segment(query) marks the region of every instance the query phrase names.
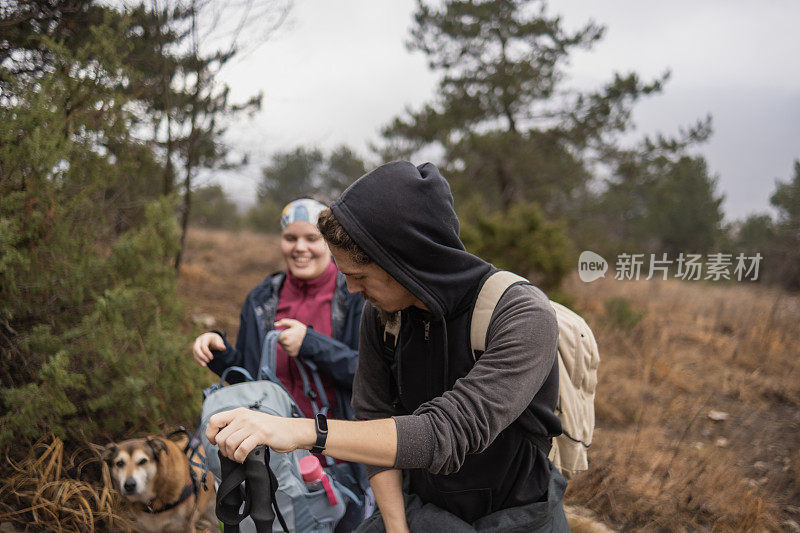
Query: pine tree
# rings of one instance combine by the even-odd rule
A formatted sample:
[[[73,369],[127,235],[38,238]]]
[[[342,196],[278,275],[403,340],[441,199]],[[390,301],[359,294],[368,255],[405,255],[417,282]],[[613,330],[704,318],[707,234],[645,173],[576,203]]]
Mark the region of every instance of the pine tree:
[[[313,197],[318,191],[324,164],[324,157],[320,149],[312,148],[298,147],[293,150],[275,153],[270,164],[262,169],[262,178],[258,188],[258,197],[260,202],[270,202],[280,209],[286,204],[295,199],[303,197]]]
[[[346,146],[339,146],[327,154],[316,148],[297,147],[293,150],[278,152],[273,155],[271,163],[262,169],[262,178],[258,188],[259,203],[249,214],[250,223],[261,230],[275,226],[278,218],[276,214],[288,203],[297,198],[308,197],[328,203],[335,199],[356,179],[366,173],[366,164],[353,150]]]
[[[590,48],[602,37],[604,29],[591,22],[572,33],[565,30],[559,17],[548,16],[541,0],[448,0],[435,7],[419,0],[408,48],[426,53],[431,68],[442,75],[437,98],[421,110],[397,119],[383,131],[388,143],[383,157],[406,156],[433,144],[445,150],[443,158],[456,193],[479,187],[486,201],[505,208],[518,201],[536,201],[548,216],[561,216],[572,207],[591,177],[584,160],[604,152],[617,134],[629,128],[631,104],[641,96],[660,90],[666,76],[646,84],[635,74],[617,75],[604,87],[594,92],[582,93],[564,88],[565,67],[572,51]]]
[[[779,264],[778,269],[781,283],[790,290],[800,290],[800,160],[795,160],[794,165],[794,175],[789,182],[776,182],[776,189],[770,199],[771,204],[780,211],[775,225],[777,241],[775,258]]]
[[[647,218],[644,222],[644,231],[658,240],[656,251],[667,253],[669,257],[676,257],[680,252],[689,253],[709,253],[720,240],[723,215],[721,207],[723,197],[715,195],[716,179],[709,176],[705,160],[700,157],[689,157],[685,156],[672,163],[667,163],[661,171],[647,207]]]
[[[100,6],[89,27],[75,26],[66,34],[31,31],[26,46],[45,50],[46,68],[32,62],[28,74],[2,78],[11,97],[0,102],[0,317],[0,445],[5,451],[12,440],[18,449],[47,434],[60,435],[71,446],[86,439],[97,442],[129,435],[132,430],[154,430],[165,423],[190,423],[197,414],[201,373],[186,354],[187,339],[180,332],[181,309],[176,296],[176,278],[171,263],[179,243],[173,200],[158,197],[161,164],[149,145],[133,135],[138,119],[132,112],[131,83],[137,79],[134,66],[123,62],[132,49],[127,14]]]
[[[707,117],[673,138],[658,134],[655,138],[647,137],[635,146],[628,148],[608,147],[602,159],[609,174],[602,191],[584,196],[582,216],[573,220],[571,234],[580,248],[596,250],[603,254],[612,255],[622,252],[653,252],[675,250],[681,246],[678,242],[688,243],[704,234],[702,247],[705,251],[713,244],[716,238],[709,238],[710,233],[718,236],[722,218],[721,199],[716,196],[715,181],[708,174],[706,162],[702,157],[686,155],[689,148],[708,139],[711,133],[711,118]],[[676,183],[682,179],[698,193],[698,197],[691,197]],[[701,213],[677,214],[690,206],[709,211]],[[682,229],[678,230],[669,227],[675,220]]]
[[[220,185],[208,185],[194,190],[193,194],[195,199],[190,221],[194,225],[216,228],[229,229],[238,229],[240,222],[240,217],[237,212],[236,204],[230,200]]]

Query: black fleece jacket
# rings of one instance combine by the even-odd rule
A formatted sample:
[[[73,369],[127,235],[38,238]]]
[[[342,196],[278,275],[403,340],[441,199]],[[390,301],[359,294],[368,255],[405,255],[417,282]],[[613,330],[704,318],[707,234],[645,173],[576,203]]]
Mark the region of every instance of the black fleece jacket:
[[[395,468],[425,469],[436,476],[457,473],[470,455],[483,453],[532,403],[537,396],[541,421],[535,418],[528,428],[539,435],[552,436],[560,433],[560,423],[553,413],[557,396],[557,373],[554,369],[557,340],[557,322],[546,295],[530,284],[511,287],[497,304],[488,333],[486,350],[475,364],[464,367],[462,353],[471,358],[468,342],[468,319],[481,282],[495,267],[466,251],[459,238],[459,225],[448,183],[431,163],[416,167],[407,162],[394,162],[382,166],[357,180],[330,208],[353,240],[382,268],[427,306],[431,313],[427,319],[414,307],[403,312],[404,325],[396,357],[406,364],[413,359],[413,371],[399,371],[382,353],[382,329],[375,309],[367,303],[362,319],[359,361],[353,388],[353,406],[358,420],[394,416],[399,437]],[[506,500],[495,503],[483,513],[536,500],[547,483],[546,459],[537,458],[544,461],[545,474],[529,491],[508,486],[493,492]],[[393,401],[390,384],[393,379],[423,390],[422,401]],[[439,360],[427,367],[427,360],[436,358],[453,367],[444,372],[445,386],[430,383]],[[434,345],[426,347],[420,333],[411,326],[428,320]],[[404,347],[423,347],[424,357],[402,352]],[[504,473],[504,465],[497,465],[498,475],[514,476],[511,472]],[[383,469],[369,468],[371,476]],[[524,478],[508,484],[526,484]],[[437,391],[424,398],[424,391]],[[418,386],[413,380],[428,382]],[[462,371],[453,370],[460,363]]]

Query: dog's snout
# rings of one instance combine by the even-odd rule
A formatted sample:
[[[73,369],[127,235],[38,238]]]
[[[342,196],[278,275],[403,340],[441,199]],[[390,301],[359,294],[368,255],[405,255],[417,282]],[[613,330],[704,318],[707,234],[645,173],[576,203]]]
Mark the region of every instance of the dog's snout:
[[[131,493],[135,491],[136,487],[137,484],[135,479],[131,478],[127,478],[123,484],[123,488],[126,493]]]

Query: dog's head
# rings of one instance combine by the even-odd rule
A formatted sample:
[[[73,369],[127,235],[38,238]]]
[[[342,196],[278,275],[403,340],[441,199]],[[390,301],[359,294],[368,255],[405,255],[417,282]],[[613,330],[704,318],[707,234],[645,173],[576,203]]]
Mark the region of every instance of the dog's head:
[[[103,460],[107,462],[110,471],[111,477],[120,493],[128,500],[146,503],[152,500],[155,494],[155,480],[162,457],[169,453],[169,447],[166,440],[156,437],[148,437],[139,439],[133,439],[118,443],[111,443],[106,446],[102,455]]]

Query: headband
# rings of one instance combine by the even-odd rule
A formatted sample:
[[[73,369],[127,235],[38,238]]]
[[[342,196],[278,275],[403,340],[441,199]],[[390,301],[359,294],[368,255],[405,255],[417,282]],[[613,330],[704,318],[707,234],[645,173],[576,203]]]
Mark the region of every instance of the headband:
[[[280,222],[282,231],[291,224],[298,221],[304,221],[316,226],[319,215],[327,206],[312,199],[305,198],[293,201],[285,206],[281,214],[281,218]]]

